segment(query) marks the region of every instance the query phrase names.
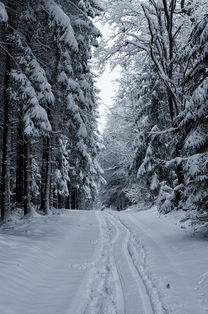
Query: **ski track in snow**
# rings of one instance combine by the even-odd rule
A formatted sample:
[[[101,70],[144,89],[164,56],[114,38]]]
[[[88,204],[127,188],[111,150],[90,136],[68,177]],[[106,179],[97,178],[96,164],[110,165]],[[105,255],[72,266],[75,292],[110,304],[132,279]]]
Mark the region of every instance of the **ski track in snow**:
[[[150,211],[145,214],[145,211],[136,215],[128,213],[118,214],[114,215],[130,230],[132,237],[132,241],[137,248],[135,252],[135,261],[138,266],[142,278],[152,301],[155,313],[182,314],[199,314],[206,313],[206,293],[204,294],[199,292],[198,295],[193,291],[202,291],[201,286],[207,285],[206,276],[203,275],[197,287],[190,285],[189,280],[193,280],[196,273],[196,265],[194,265],[194,260],[199,261],[199,256],[203,255],[199,247],[199,255],[195,256],[190,248],[186,251],[186,246],[192,244],[193,252],[196,248],[196,244],[192,238],[184,234],[172,224],[167,225],[155,216],[155,212]],[[203,241],[198,243],[199,246],[203,244],[203,250],[206,245]],[[206,254],[202,259],[206,266]],[[199,305],[203,303],[203,307]],[[190,259],[187,263],[187,258]],[[192,255],[188,257],[191,252]],[[146,219],[143,217],[149,217]]]
[[[116,231],[113,235],[101,213],[97,213],[97,216],[99,223],[101,235],[101,247],[99,255],[98,262],[96,266],[89,275],[88,290],[89,291],[87,300],[86,304],[82,304],[82,308],[77,312],[85,314],[106,314],[104,313],[113,314],[124,314],[125,312],[124,308],[123,295],[122,285],[120,276],[117,269],[115,258],[113,252],[113,248],[120,234]]]
[[[151,282],[146,275],[141,263],[140,265],[137,264],[139,260],[143,260],[143,255],[139,255],[143,253],[134,243],[130,230],[116,217],[109,213],[97,213],[100,224],[102,236],[102,251],[100,263],[97,264],[99,268],[94,270],[91,276],[91,286],[90,293],[88,297],[88,302],[84,310],[80,311],[80,313],[89,314],[103,314],[107,313],[118,314],[134,314],[138,313],[143,314],[163,314],[167,313],[156,291],[152,286]]]
[[[208,265],[204,256],[201,272],[195,269],[193,279],[191,271],[194,264],[189,262],[193,259],[192,245],[196,251],[200,243],[199,253],[196,257],[197,262],[206,246],[206,242],[195,242],[191,239],[184,237],[178,230],[168,226],[151,212],[137,214],[131,213],[120,213],[109,211],[100,212],[90,211],[69,211],[67,215],[35,218],[21,222],[17,225],[8,225],[0,229],[0,314],[200,314],[207,313],[207,291],[208,274],[204,265]],[[187,280],[190,276],[190,280],[187,286]],[[184,252],[185,247],[189,250]]]
[[[145,267],[146,261],[146,256],[144,247],[137,241],[134,235],[128,227],[120,220],[118,216],[114,217],[114,215],[109,213],[108,215],[112,220],[112,224],[116,225],[125,232],[125,238],[123,244],[123,251],[125,255],[129,265],[129,269],[133,276],[137,287],[136,291],[140,292],[140,297],[142,301],[142,309],[144,314],[149,314],[153,313],[158,314],[166,314],[167,310],[162,302],[158,292],[156,288],[151,280]],[[139,308],[138,305],[138,310],[141,306],[141,303]]]

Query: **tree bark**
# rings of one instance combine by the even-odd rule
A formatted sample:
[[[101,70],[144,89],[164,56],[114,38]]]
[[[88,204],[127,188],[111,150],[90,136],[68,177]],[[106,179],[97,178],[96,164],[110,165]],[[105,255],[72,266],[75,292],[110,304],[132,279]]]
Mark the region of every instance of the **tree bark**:
[[[47,215],[49,214],[50,206],[50,200],[51,180],[51,141],[50,137],[46,137],[43,142],[43,153],[42,168],[42,172],[41,191],[41,204],[40,209]]]
[[[16,176],[15,199],[17,205],[21,207],[23,206],[24,202],[24,188],[23,190],[24,184],[24,165],[25,161],[24,150],[24,141],[23,128],[23,124],[22,119],[20,119],[18,128],[17,133],[17,152],[16,171]]]
[[[11,68],[11,56],[10,58],[11,50],[11,45],[6,45],[7,52],[4,55],[5,61],[5,65],[3,70],[2,68],[2,72],[4,76],[3,87],[3,96],[2,94],[3,102],[3,130],[2,153],[2,171],[1,194],[1,218],[5,223],[8,219],[10,214],[11,205],[10,194],[10,166],[11,134],[11,104],[9,100],[8,90],[10,81],[9,77]],[[8,27],[4,25],[5,40],[7,40],[6,36],[8,35],[10,31]],[[4,1],[5,5],[11,8],[10,2]],[[8,12],[9,19],[8,24],[11,20],[10,12]]]
[[[7,56],[6,65],[5,72],[6,70],[5,78],[4,103],[3,110],[4,114],[3,131],[3,145],[2,152],[3,150],[2,157],[2,181],[1,190],[2,194],[1,199],[1,218],[3,221],[7,221],[10,213],[10,206],[11,208],[10,199],[10,152],[11,146],[10,148],[11,140],[11,118],[10,105],[7,92],[7,89],[9,85],[9,78],[10,62],[10,58],[11,57]]]
[[[24,183],[24,215],[31,213],[31,147],[29,138],[26,136],[25,135],[24,142]]]

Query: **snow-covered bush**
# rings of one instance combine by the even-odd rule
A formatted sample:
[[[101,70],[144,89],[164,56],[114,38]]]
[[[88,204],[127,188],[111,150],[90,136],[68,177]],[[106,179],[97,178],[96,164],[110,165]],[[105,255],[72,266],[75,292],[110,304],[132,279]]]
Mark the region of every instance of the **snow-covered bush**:
[[[168,186],[166,182],[162,182],[161,185],[159,193],[157,200],[157,205],[160,213],[166,214],[173,210],[174,206],[174,199],[175,195],[174,194],[174,190],[169,186]]]

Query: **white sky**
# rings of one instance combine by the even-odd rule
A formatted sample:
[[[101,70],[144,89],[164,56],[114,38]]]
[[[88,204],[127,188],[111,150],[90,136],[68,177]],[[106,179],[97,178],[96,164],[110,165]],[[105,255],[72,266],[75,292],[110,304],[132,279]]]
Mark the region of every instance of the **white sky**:
[[[113,99],[118,89],[118,83],[114,81],[119,77],[119,70],[120,69],[116,68],[113,70],[111,70],[109,65],[101,76],[97,78],[97,86],[100,90],[101,91],[99,95],[101,99],[101,104],[99,110],[100,115],[100,119],[98,120],[99,124],[99,130],[102,134],[103,129],[105,125],[106,119],[107,114],[109,111],[108,107],[111,107],[113,104]],[[96,25],[102,33],[104,38],[107,38],[111,32],[111,29],[107,26],[103,26],[99,23],[97,21]]]
[[[113,99],[116,93],[118,88],[118,84],[114,81],[118,78],[119,71],[115,69],[116,70],[111,71],[108,67],[105,71],[97,80],[97,85],[98,87],[101,91],[99,95],[101,99],[101,104],[99,108],[100,117],[99,122],[99,129],[101,133],[105,125],[106,117],[106,116],[109,111],[108,107],[112,107],[113,103]]]

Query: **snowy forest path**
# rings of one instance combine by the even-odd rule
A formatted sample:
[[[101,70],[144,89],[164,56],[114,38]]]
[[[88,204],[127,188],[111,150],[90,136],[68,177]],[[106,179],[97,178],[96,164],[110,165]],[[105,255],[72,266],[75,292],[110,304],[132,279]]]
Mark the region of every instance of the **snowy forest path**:
[[[197,289],[190,285],[187,279],[191,277],[188,264],[186,260],[186,246],[192,245],[188,237],[177,234],[178,230],[176,226],[166,225],[166,221],[162,222],[160,219],[150,218],[142,211],[138,219],[137,214],[129,212],[116,214],[116,218],[130,231],[132,239],[133,246],[131,249],[142,278],[152,301],[155,314],[156,313],[173,313],[182,314],[187,313],[189,314],[204,313],[201,309],[195,294],[192,293]],[[189,302],[193,299],[196,302]]]
[[[109,230],[115,229],[118,234],[117,240],[114,245],[114,249],[113,250],[115,255],[117,267],[120,278],[122,278],[125,309],[125,314],[133,314],[137,313],[144,314],[149,314],[153,313],[152,303],[142,279],[139,270],[137,269],[131,249],[132,243],[131,233],[129,229],[122,223],[118,217],[106,212],[105,217]]]
[[[52,216],[45,217],[41,216],[23,220],[17,227],[15,224],[8,225],[0,230],[0,265],[1,269],[0,276],[0,314],[75,314],[80,303],[80,295],[83,302],[85,296],[89,270],[94,267],[97,261],[96,257],[99,256],[99,250],[100,230],[95,211],[69,211],[68,215]]]
[[[149,314],[154,313],[151,302],[139,272],[135,264],[134,257],[131,251],[132,243],[131,233],[122,223],[118,217],[109,212],[83,211],[69,211],[67,215],[43,217],[39,216],[23,220],[16,225],[11,223],[0,229],[0,265],[1,269],[0,278],[0,314],[7,314],[83,314]]]
[[[164,311],[156,312],[153,311],[151,299],[148,294],[142,278],[134,260],[134,257],[131,251],[132,243],[131,233],[121,222],[118,217],[114,217],[110,212],[98,212],[97,214],[100,226],[101,239],[102,239],[101,253],[97,267],[91,272],[90,291],[86,305],[79,313],[90,314],[142,314],[165,313]]]
[[[184,252],[184,248],[192,247],[193,240],[178,234],[177,230],[157,218],[152,211],[136,214],[127,211],[122,213],[110,211],[99,212],[93,211],[67,211],[64,215],[38,216],[21,220],[17,223],[10,223],[0,228],[0,314],[176,314],[189,314],[204,313],[198,303],[195,289],[196,285],[192,280],[187,284],[187,279],[190,274],[190,265],[187,272],[187,264],[190,260]],[[202,242],[203,250],[206,243]]]

